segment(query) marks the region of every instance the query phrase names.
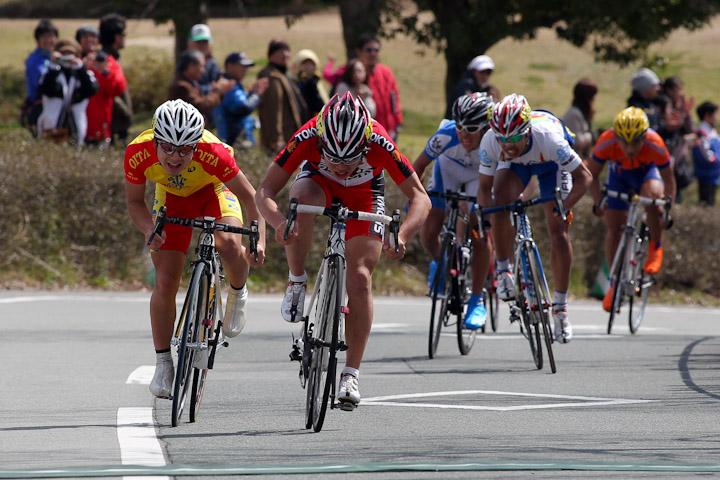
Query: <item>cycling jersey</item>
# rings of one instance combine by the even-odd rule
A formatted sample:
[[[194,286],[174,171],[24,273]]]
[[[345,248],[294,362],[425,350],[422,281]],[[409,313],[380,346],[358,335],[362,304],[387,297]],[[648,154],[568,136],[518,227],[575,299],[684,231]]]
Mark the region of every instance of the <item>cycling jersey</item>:
[[[664,142],[658,133],[651,129],[648,130],[643,141],[643,146],[637,155],[632,160],[623,153],[619,141],[612,128],[602,133],[595,146],[593,153],[593,160],[604,164],[607,160],[618,164],[618,172],[621,176],[624,171],[628,171],[636,169],[646,169],[651,165],[655,165],[659,169],[664,169],[670,166],[670,156]]]
[[[301,170],[296,179],[311,178],[319,184],[326,194],[326,206],[330,206],[334,199],[339,199],[349,209],[384,214],[384,170],[387,170],[394,182],[399,185],[415,172],[406,157],[399,152],[384,127],[373,120],[373,132],[370,138],[368,152],[348,178],[340,179],[333,175],[322,160],[319,148],[315,117],[302,126],[273,161],[290,175],[301,166]],[[385,225],[366,221],[349,220],[346,225],[346,240],[358,235],[374,236],[381,239]]]
[[[223,143],[209,131],[205,130],[191,161],[187,168],[177,175],[173,176],[168,175],[158,161],[156,148],[153,143],[154,137],[152,130],[147,130],[130,143],[126,149],[124,166],[126,179],[132,184],[143,184],[148,180],[154,182],[161,188],[174,195],[183,196],[189,196],[206,186],[212,184],[223,184],[236,176],[239,170],[234,158],[232,148]]]
[[[506,158],[493,131],[488,131],[483,137],[479,151],[480,164],[479,171],[483,175],[494,176],[496,170],[509,169],[514,164],[532,165],[553,162],[561,169],[568,172],[573,171],[582,164],[582,160],[570,145],[566,136],[566,130],[561,120],[548,112],[542,111],[532,111],[530,123],[530,138],[525,152],[515,158]]]
[[[466,193],[474,196],[478,189],[479,179],[477,172],[480,162],[477,148],[469,152],[460,143],[455,126],[455,121],[448,121],[442,125],[438,131],[429,139],[423,153],[431,160],[435,160],[432,175],[428,183],[427,191],[443,193],[449,190]],[[445,209],[445,199],[437,197],[431,197],[432,207],[436,208]]]

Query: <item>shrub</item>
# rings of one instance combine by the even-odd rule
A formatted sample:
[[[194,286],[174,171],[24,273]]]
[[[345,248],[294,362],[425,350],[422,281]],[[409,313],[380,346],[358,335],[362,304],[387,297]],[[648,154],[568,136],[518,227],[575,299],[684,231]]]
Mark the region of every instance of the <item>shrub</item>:
[[[128,87],[132,98],[134,112],[152,112],[167,99],[168,88],[174,75],[174,63],[167,54],[161,55],[156,51],[152,56],[137,57],[131,63],[123,62],[123,70],[128,83]]]
[[[6,126],[19,125],[20,121],[20,110],[26,97],[25,80],[23,71],[10,67],[0,67],[0,125]]]

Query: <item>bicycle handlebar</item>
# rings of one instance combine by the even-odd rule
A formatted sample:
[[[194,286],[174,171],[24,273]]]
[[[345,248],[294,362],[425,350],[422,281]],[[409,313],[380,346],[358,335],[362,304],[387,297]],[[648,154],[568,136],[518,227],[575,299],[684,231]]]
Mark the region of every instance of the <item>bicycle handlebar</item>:
[[[391,236],[389,240],[390,246],[395,248],[396,253],[399,253],[399,246],[398,239],[400,219],[400,209],[394,209],[392,216],[361,211],[353,211],[339,204],[334,204],[329,208],[320,206],[312,205],[299,204],[297,198],[292,198],[286,216],[287,221],[283,237],[286,241],[289,233],[292,229],[298,213],[304,213],[327,216],[339,223],[344,223],[350,219],[354,219],[364,221],[380,222],[389,225]]]
[[[202,220],[173,217],[168,217],[166,206],[161,207],[156,216],[155,226],[146,245],[150,245],[156,235],[161,235],[166,224],[173,224],[210,231],[221,231],[230,233],[246,235],[250,237],[250,252],[254,254],[255,262],[259,260],[257,249],[259,235],[258,220],[252,220],[249,228],[242,227],[221,223],[217,223],[213,217],[206,217]]]
[[[478,225],[485,225],[484,215],[506,211],[523,213],[529,207],[552,201],[555,201],[557,210],[563,222],[567,220],[567,213],[562,204],[562,199],[559,188],[556,188],[552,194],[536,197],[526,201],[519,199],[512,203],[499,206],[484,208],[475,203],[475,210],[478,220]],[[480,236],[484,239],[484,229],[480,227]]]
[[[639,195],[633,191],[623,193],[611,190],[605,185],[601,192],[604,199],[611,197],[620,199],[629,203],[636,202],[647,206],[654,205],[663,207],[663,219],[667,225],[666,229],[670,229],[673,224],[673,220],[669,213],[672,204],[669,196],[664,199],[656,199]],[[602,199],[600,203],[604,203]]]
[[[443,198],[447,200],[467,201],[470,202],[475,203],[477,200],[476,196],[471,196],[461,192],[457,192],[450,190],[445,191],[447,192],[437,192],[427,191],[428,196]]]

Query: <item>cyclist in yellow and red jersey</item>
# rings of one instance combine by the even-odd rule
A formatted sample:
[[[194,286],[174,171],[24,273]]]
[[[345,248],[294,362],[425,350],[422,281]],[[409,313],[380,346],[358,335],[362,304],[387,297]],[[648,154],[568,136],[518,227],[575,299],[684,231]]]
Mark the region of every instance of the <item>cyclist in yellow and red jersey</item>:
[[[626,193],[631,189],[643,196],[656,199],[668,198],[674,200],[676,188],[671,157],[660,135],[649,127],[648,117],[643,110],[635,107],[628,107],[620,112],[615,119],[613,129],[606,130],[598,139],[588,166],[593,176],[590,189],[595,205],[593,210],[596,215],[604,217],[607,229],[605,241],[606,258],[611,261],[620,241],[629,206],[626,202],[620,199],[609,197],[606,206],[601,205],[601,191],[599,183],[599,176],[606,163],[610,164],[607,180],[608,190]],[[661,207],[649,205],[647,209],[647,223],[651,239],[646,264],[643,270],[649,274],[657,274],[661,268],[663,254],[661,240],[663,224]],[[603,308],[608,312],[612,309],[613,285],[603,299]]]
[[[373,315],[372,274],[383,249],[389,258],[398,259],[404,256],[406,244],[422,225],[430,209],[430,200],[407,158],[399,152],[384,127],[372,119],[363,102],[347,92],[341,99],[337,94],[326,104],[316,118],[310,120],[296,133],[270,166],[256,194],[258,207],[275,231],[275,239],[285,245],[289,269],[289,283],[281,308],[282,317],[288,322],[298,322],[302,318],[307,279],[305,268],[306,257],[312,245],[314,216],[299,213],[293,230],[286,241],[283,237],[287,218],[277,205],[276,196],[296,170],[301,168],[290,189],[290,198],[296,197],[301,204],[329,206],[337,198],[349,209],[381,214],[385,213],[385,169],[409,200],[409,210],[399,230],[399,254],[384,241],[384,224],[350,219],[346,224],[346,253],[347,267],[346,284],[349,312],[346,318],[346,365],[341,374],[338,397],[343,409],[352,410],[360,401],[358,386],[359,368],[370,333]]]
[[[216,247],[222,258],[225,272],[232,287],[227,299],[223,333],[228,337],[235,337],[243,328],[246,320],[245,311],[248,293],[246,283],[250,264],[261,264],[264,258],[265,224],[254,202],[255,190],[236,164],[231,147],[226,145],[205,129],[203,116],[195,107],[181,100],[170,100],[158,107],[153,118],[153,128],[142,133],[128,145],[125,155],[126,200],[130,216],[147,241],[154,227],[154,216],[162,206],[167,206],[167,215],[181,218],[214,217],[220,222],[238,226],[243,225],[242,204],[249,220],[258,220],[260,233],[258,245],[258,263],[242,244],[240,236],[222,232],[215,232]],[[151,323],[157,362],[155,374],[150,385],[150,392],[161,398],[168,398],[172,387],[174,370],[170,344],[176,311],[176,297],[192,232],[191,228],[168,223],[161,236],[155,236],[150,246],[156,277],[150,304]],[[151,213],[144,200],[147,180],[155,184],[155,198]]]

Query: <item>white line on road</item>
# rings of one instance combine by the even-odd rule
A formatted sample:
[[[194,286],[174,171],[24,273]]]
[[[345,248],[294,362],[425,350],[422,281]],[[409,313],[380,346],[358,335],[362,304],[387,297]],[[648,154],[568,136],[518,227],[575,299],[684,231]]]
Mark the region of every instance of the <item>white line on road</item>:
[[[121,461],[123,465],[162,466],[167,465],[161,445],[156,436],[153,418],[153,409],[149,407],[140,407],[136,408],[119,408],[117,415],[117,433],[121,454]],[[139,478],[168,479],[169,477],[153,477],[131,477],[135,479]]]

